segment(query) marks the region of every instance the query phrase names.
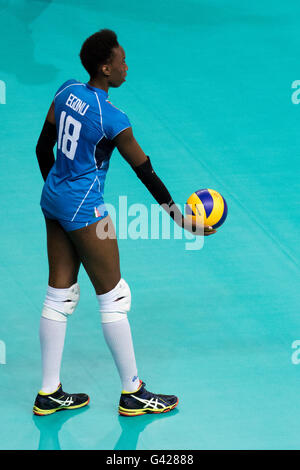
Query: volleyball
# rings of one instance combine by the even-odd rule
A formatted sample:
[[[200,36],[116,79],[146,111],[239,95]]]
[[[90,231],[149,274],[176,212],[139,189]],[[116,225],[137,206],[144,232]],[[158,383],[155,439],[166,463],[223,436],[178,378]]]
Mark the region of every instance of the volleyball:
[[[202,218],[204,224],[210,226],[215,229],[221,226],[225,222],[227,215],[228,210],[226,201],[222,195],[215,190],[211,189],[201,189],[194,192],[188,199],[186,205],[186,215],[190,216],[196,220],[196,216]]]

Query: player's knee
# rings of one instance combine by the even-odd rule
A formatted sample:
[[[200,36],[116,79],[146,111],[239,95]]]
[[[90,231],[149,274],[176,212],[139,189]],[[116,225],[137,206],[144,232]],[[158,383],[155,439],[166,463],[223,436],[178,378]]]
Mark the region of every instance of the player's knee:
[[[123,319],[127,317],[127,313],[130,309],[131,305],[131,292],[129,287],[127,283],[124,279],[121,279],[114,289],[102,295],[97,295],[97,296],[99,302],[101,318],[102,323],[108,323],[118,321]]]
[[[79,285],[80,284],[76,283],[67,289],[59,289],[48,286],[48,288],[44,304],[42,313],[42,317],[52,320],[59,321],[66,321],[68,316],[73,313],[79,301],[80,293]]]

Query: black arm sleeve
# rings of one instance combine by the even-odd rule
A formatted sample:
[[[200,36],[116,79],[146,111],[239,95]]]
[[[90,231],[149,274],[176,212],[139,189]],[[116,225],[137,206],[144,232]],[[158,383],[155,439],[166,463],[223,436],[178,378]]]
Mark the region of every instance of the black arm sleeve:
[[[147,188],[157,202],[161,205],[178,224],[178,225],[182,226],[183,216],[175,204],[169,192],[166,187],[154,171],[151,164],[149,157],[147,155],[147,161],[137,167],[132,167],[138,177]]]
[[[45,181],[49,172],[54,164],[55,160],[53,149],[57,140],[57,133],[55,125],[46,120],[40,135],[38,141],[36,148],[36,154],[42,176]]]

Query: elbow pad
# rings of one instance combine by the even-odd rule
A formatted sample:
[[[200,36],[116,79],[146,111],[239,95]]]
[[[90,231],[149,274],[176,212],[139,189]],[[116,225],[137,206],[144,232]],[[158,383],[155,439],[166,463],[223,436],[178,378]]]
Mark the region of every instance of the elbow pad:
[[[38,150],[42,150],[46,148],[48,149],[50,146],[52,150],[57,140],[57,136],[56,125],[51,123],[50,122],[46,120],[43,127],[40,135],[38,140],[37,147]]]
[[[147,188],[149,191],[160,205],[165,204],[169,206],[174,204],[173,200],[169,192],[163,183],[154,171],[150,159],[147,155],[147,161],[137,167],[133,167],[133,169],[139,178]]]
[[[57,133],[55,125],[46,120],[40,135],[38,141],[36,148],[36,153],[41,173],[45,181],[48,174],[55,161],[53,149],[57,140]]]

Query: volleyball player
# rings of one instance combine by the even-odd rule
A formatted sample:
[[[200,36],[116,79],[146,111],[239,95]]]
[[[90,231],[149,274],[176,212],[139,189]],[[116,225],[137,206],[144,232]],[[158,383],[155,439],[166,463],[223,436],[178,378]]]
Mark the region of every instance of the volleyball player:
[[[127,316],[131,302],[131,293],[127,282],[121,277],[118,247],[116,236],[98,237],[99,230],[114,229],[103,200],[104,185],[112,151],[117,148],[153,196],[179,225],[192,232],[210,235],[216,231],[209,227],[193,227],[175,205],[168,191],[153,169],[150,161],[133,136],[131,124],[126,114],[111,104],[108,99],[109,87],[118,87],[125,82],[127,71],[124,49],[119,45],[116,34],[110,30],[104,29],[87,38],[80,51],[81,62],[90,76],[87,84],[72,79],[61,85],[56,94],[48,112],[36,149],[40,170],[45,181],[41,198],[41,206],[46,222],[49,269],[48,287],[40,321],[40,337],[43,375],[41,389],[37,395],[33,410],[36,415],[49,415],[59,410],[79,408],[89,403],[89,396],[83,393],[67,393],[63,391],[60,379],[60,368],[68,317],[75,311],[80,295],[77,279],[79,268],[82,263],[94,287],[99,304],[103,333],[120,375],[122,390],[118,410],[121,415],[132,416],[170,411],[178,405],[178,398],[173,395],[162,395],[149,392],[140,378],[137,369],[130,327]],[[56,143],[57,147],[55,160],[53,150]]]

